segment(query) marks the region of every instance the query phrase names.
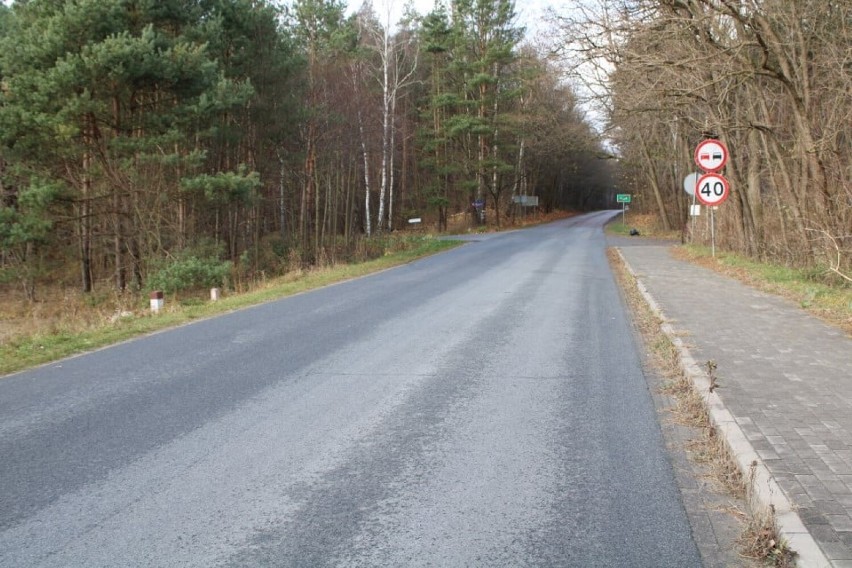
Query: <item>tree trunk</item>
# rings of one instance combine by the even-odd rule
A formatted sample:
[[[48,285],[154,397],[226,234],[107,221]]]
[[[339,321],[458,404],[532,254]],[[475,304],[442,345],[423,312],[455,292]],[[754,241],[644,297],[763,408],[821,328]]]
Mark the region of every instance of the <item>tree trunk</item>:
[[[286,216],[286,206],[285,202],[286,194],[286,170],[285,161],[280,151],[277,154],[279,165],[278,200],[279,228],[280,237],[285,244],[288,240]]]
[[[114,228],[113,248],[115,265],[115,283],[117,292],[122,292],[126,290],[126,268],[124,260],[124,241],[123,220],[124,216],[123,211],[123,200],[119,188],[115,186],[113,190]]]
[[[82,181],[81,185],[82,193],[79,209],[79,219],[78,230],[81,276],[81,288],[84,293],[90,293],[93,288],[93,277],[91,253],[92,239],[91,211],[92,183],[91,175],[92,159],[91,149],[92,139],[92,128],[90,122],[91,118],[87,116],[84,120],[84,153],[82,159]]]
[[[485,169],[485,160],[488,153],[488,143],[484,134],[477,134],[477,171],[476,175],[477,183],[475,199],[477,203],[477,223],[484,224],[486,220],[486,210],[484,201],[486,172]],[[479,86],[479,95],[478,116],[483,125],[486,117],[485,104],[485,98],[487,94],[487,89],[484,83]]]
[[[371,237],[370,193],[371,189],[369,170],[369,156],[366,144],[362,115],[359,108],[357,114],[364,170],[365,198],[365,233],[367,237]]]
[[[387,226],[389,231],[393,231],[393,204],[394,200],[395,166],[395,118],[397,98],[397,93],[394,88],[391,104],[391,117],[390,132],[389,149],[388,172],[389,181],[388,184],[388,199]]]
[[[316,173],[316,129],[312,119],[310,119],[306,144],[306,155],[304,167],[304,182],[302,188],[299,225],[301,243],[303,254],[307,254],[310,249],[311,233],[311,225],[314,205],[313,199],[316,181],[315,179]]]
[[[748,248],[753,252],[758,252],[763,257],[765,252],[763,248],[764,239],[763,232],[763,208],[761,194],[761,160],[760,135],[756,128],[748,132],[748,150],[747,183],[746,192],[748,199],[750,222],[753,235],[753,241]]]
[[[381,169],[377,223],[376,223],[377,231],[381,232],[384,227],[386,207],[385,202],[388,191],[388,176],[391,121],[391,91],[389,81],[390,51],[388,30],[383,34],[382,69],[382,142]]]
[[[671,227],[667,214],[661,191],[657,180],[656,173],[651,156],[644,138],[639,138],[644,156],[647,162],[646,172],[648,181],[651,185],[657,206],[660,218],[663,223],[663,227],[665,231],[669,231]]]

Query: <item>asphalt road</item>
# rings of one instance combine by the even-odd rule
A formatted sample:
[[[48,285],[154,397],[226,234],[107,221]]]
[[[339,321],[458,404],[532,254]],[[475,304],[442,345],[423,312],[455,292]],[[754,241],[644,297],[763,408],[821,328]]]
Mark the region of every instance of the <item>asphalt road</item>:
[[[455,250],[379,274],[171,330],[0,380],[0,566],[477,566],[678,567],[701,565],[673,478],[625,310],[606,260],[602,225],[614,212],[587,215],[532,229],[482,237]]]

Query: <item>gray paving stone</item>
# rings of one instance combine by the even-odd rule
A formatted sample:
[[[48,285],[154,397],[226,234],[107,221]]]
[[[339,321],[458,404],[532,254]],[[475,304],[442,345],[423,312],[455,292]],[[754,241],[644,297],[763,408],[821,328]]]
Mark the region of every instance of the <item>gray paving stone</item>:
[[[831,492],[833,496],[837,496],[849,494],[849,488],[846,484],[839,480],[835,481],[830,481],[828,480],[823,482],[826,488]]]
[[[810,525],[829,525],[829,522],[825,515],[815,507],[815,502],[812,502],[812,506],[808,507],[802,507],[798,509],[798,513],[803,522]]]
[[[852,432],[852,339],[801,310],[796,304],[752,289],[731,279],[672,257],[667,246],[630,241],[632,246],[623,246],[622,253],[663,310],[673,327],[686,337],[695,360],[702,366],[708,360],[716,361],[720,396],[785,493],[806,514],[805,526],[825,552],[832,551],[833,566],[852,566]]]
[[[770,460],[777,460],[781,459],[779,455],[775,451],[771,450],[756,450],[758,455],[761,459],[765,461]]]
[[[834,530],[829,524],[825,523],[826,524],[816,524],[808,525],[809,531],[812,535],[821,545],[825,543],[844,544],[843,535],[846,533],[840,533]]]
[[[822,546],[823,550],[828,558],[834,561],[839,560],[848,560],[852,561],[852,551],[842,543],[838,542],[836,543],[826,543]]]
[[[844,506],[835,500],[828,501],[819,501],[814,503],[815,506],[819,508],[822,513],[828,515],[842,515],[846,514],[846,510]]]
[[[825,515],[825,517],[834,529],[839,532],[848,532],[852,533],[852,517],[845,515]]]

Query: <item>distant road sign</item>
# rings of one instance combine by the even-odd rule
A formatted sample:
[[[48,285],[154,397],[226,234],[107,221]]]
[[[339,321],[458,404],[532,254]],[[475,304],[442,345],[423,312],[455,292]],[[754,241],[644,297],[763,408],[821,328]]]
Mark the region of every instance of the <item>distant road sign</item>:
[[[684,178],[683,185],[685,192],[690,195],[694,195],[698,179],[701,174],[695,173],[690,173]]]
[[[714,173],[709,173],[699,177],[696,187],[696,197],[699,202],[708,206],[714,206],[719,205],[727,199],[730,192],[730,186],[728,180],[720,174]]]
[[[701,141],[696,148],[694,156],[695,163],[702,169],[707,172],[715,172],[723,168],[728,159],[728,150],[724,143],[715,139],[710,139]]]
[[[616,199],[617,203],[631,203],[631,197],[633,197],[629,194],[617,194]]]
[[[535,207],[539,205],[539,196],[521,195],[517,195],[512,198],[513,203],[518,204],[522,206],[529,207]]]

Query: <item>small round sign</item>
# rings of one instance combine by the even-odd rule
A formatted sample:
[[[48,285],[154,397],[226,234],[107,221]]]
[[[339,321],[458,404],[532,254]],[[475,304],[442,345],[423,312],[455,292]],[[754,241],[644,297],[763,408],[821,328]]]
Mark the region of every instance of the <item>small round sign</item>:
[[[694,159],[695,163],[703,170],[707,172],[715,172],[723,168],[728,159],[728,150],[724,143],[719,140],[713,139],[707,139],[699,143],[695,150]]]
[[[685,192],[690,195],[694,195],[697,181],[701,174],[695,173],[690,173],[684,178],[683,185]]]
[[[720,174],[714,173],[709,173],[700,177],[697,182],[695,195],[698,201],[707,206],[716,206],[721,204],[728,198],[730,191],[730,186],[728,180]]]

